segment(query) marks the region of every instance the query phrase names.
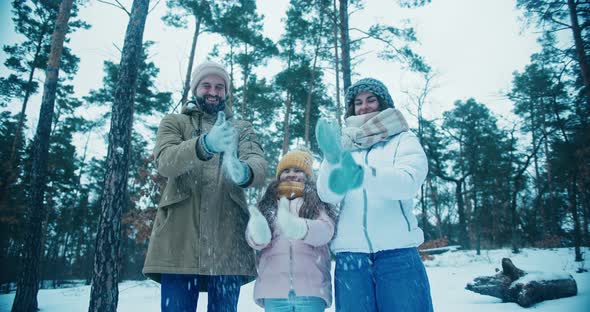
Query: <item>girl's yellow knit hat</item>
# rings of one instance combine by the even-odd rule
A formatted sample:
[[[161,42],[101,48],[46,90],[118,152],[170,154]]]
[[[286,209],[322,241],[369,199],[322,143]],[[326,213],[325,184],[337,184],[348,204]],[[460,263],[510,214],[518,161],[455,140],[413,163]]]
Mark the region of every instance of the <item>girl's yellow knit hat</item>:
[[[293,167],[297,168],[303,171],[309,178],[313,178],[313,172],[312,168],[313,160],[313,156],[308,152],[304,150],[293,150],[284,155],[279,162],[276,171],[276,178],[278,179],[283,170]]]

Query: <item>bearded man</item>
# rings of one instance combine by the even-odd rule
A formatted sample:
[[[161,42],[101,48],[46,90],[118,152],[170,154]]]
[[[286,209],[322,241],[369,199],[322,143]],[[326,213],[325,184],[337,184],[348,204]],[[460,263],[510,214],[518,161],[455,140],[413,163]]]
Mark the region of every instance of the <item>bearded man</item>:
[[[169,114],[163,118],[158,128],[156,144],[153,152],[159,174],[167,178],[167,184],[158,206],[143,270],[145,275],[161,284],[161,311],[196,311],[199,292],[208,292],[208,311],[236,311],[240,288],[244,284],[253,280],[256,274],[254,254],[249,247],[243,234],[249,217],[244,188],[261,186],[265,181],[267,162],[250,123],[233,118],[231,111],[224,104],[230,91],[230,80],[226,70],[216,62],[204,62],[194,69],[191,81],[191,89],[194,99],[184,105],[180,114]]]

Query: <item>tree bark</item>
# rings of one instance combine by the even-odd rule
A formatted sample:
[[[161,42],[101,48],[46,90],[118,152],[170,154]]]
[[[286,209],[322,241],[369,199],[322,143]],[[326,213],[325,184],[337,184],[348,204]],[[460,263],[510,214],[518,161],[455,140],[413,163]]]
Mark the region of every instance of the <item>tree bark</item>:
[[[502,258],[502,265],[503,270],[494,276],[486,276],[476,277],[473,282],[467,284],[466,289],[480,294],[487,295],[499,298],[506,302],[514,302],[523,307],[529,307],[541,301],[573,296],[577,295],[577,285],[575,279],[570,275],[555,279],[547,280],[524,280],[521,282],[514,282],[522,277],[530,274],[516,267],[509,258]]]
[[[182,96],[181,102],[183,106],[187,101],[189,94],[192,90],[190,90],[190,85],[191,79],[192,69],[194,62],[196,47],[199,35],[202,17],[200,16],[196,18],[195,25],[195,31],[193,37],[189,59],[189,62],[187,68]]]
[[[459,235],[461,244],[464,249],[471,249],[470,242],[467,230],[467,224],[465,212],[465,203],[464,205],[462,186],[464,179],[454,181],[456,184],[455,196],[457,201],[457,207],[459,218]]]
[[[568,6],[570,14],[571,26],[572,31],[574,39],[575,47],[579,65],[581,70],[581,75],[584,86],[586,97],[586,102],[588,106],[588,109],[590,109],[590,69],[588,63],[586,59],[586,54],[584,48],[585,44],[582,37],[582,31],[579,24],[577,13],[577,6],[576,1],[572,0],[568,0]]]
[[[316,39],[314,53],[314,57],[309,83],[309,89],[306,101],[305,118],[305,122],[304,139],[306,147],[310,147],[309,135],[310,131],[310,127],[311,103],[313,94],[315,79],[315,73],[317,65],[317,60],[321,43],[323,23],[324,19],[324,11],[322,6],[320,5],[319,11],[320,17],[319,29],[316,35]]]
[[[341,51],[342,66],[343,80],[343,89],[345,93],[346,93],[351,84],[351,74],[350,51],[349,24],[348,21],[348,0],[340,0],[339,13],[340,17]]]
[[[429,228],[427,208],[426,197],[426,193],[425,189],[426,185],[422,183],[420,190],[420,200],[421,210],[422,228],[424,233],[425,239],[424,237],[425,241],[427,241],[431,238],[429,232]]]
[[[520,176],[515,176],[513,186],[515,188],[511,198],[511,223],[510,227],[511,233],[511,237],[512,253],[519,253],[518,241],[519,242],[518,236],[517,225],[518,224],[517,203],[518,190],[519,186]]]
[[[285,103],[286,107],[286,111],[284,121],[284,135],[282,147],[282,155],[284,155],[288,152],[290,137],[290,115],[292,108],[291,98],[290,94],[287,94],[287,98]]]
[[[577,196],[578,198],[577,185],[577,171],[572,171],[571,186],[569,190],[570,203],[570,207],[574,223],[574,238],[575,260],[577,263],[583,261],[581,250],[581,232],[578,211],[578,203]]]
[[[582,183],[579,187],[578,192],[580,192],[583,199],[582,211],[583,229],[583,245],[587,245],[590,244],[590,238],[588,230],[589,224],[590,210],[589,212],[590,206],[590,200],[588,192],[588,188],[584,188],[583,184]]]
[[[250,68],[249,70],[249,65],[246,61],[246,63],[243,70],[243,78],[242,95],[241,112],[241,116],[244,120],[246,118],[247,90],[247,85]],[[248,55],[248,45],[249,44],[245,43],[245,55]]]
[[[338,41],[338,24],[337,9],[336,0],[334,0],[333,3],[334,19],[333,24],[334,46],[334,65],[335,69],[336,89],[336,115],[339,126],[342,127],[342,123],[341,119],[342,115],[341,109],[340,88],[340,77],[339,64]]]
[[[436,238],[440,239],[443,238],[442,220],[439,206],[438,195],[436,189],[433,188],[433,178],[431,177],[427,177],[427,182],[431,201],[434,207],[435,214],[436,220],[436,225],[438,233],[438,237]]]
[[[142,49],[143,36],[148,9],[149,0],[134,0],[124,42],[120,65],[120,74],[114,96],[111,123],[109,134],[109,144],[107,158],[107,168],[101,200],[101,212],[95,244],[95,252],[89,311],[116,311],[118,302],[119,260],[121,234],[121,219],[123,207],[128,204],[127,187],[129,161],[131,150],[131,142],[134,106],[134,100],[137,84],[138,71]]]
[[[229,73],[230,77],[230,83],[229,81],[230,86],[228,86],[230,91],[228,95],[228,102],[227,100],[228,109],[233,112],[233,92],[232,92],[234,88],[233,84],[234,78],[234,55],[233,48],[234,46],[232,41],[229,41],[229,45],[230,49],[229,55],[230,71]]]
[[[44,198],[46,183],[50,135],[62,52],[72,7],[74,0],[63,0],[60,5],[59,13],[56,19],[48,62],[38,124],[33,144],[32,157],[31,193],[28,206],[25,212],[25,218],[24,243],[21,262],[22,266],[18,279],[17,290],[11,311],[36,311],[38,307],[37,297],[39,282],[40,262],[43,238],[42,224],[45,215]]]

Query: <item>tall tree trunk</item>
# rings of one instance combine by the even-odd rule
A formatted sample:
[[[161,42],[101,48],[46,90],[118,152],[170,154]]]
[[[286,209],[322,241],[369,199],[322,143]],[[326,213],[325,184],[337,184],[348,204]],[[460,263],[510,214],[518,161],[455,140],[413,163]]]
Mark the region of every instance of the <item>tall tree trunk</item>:
[[[234,55],[233,50],[234,46],[232,41],[230,40],[229,44],[230,46],[229,60],[230,66],[230,70],[229,74],[230,76],[230,80],[229,85],[230,83],[229,89],[230,91],[228,95],[228,100],[227,102],[229,110],[233,112],[233,92],[232,92],[234,88],[233,84],[234,78]]]
[[[46,183],[50,133],[51,129],[62,51],[72,7],[74,0],[62,0],[53,33],[50,53],[48,61],[38,124],[33,144],[32,157],[31,193],[28,206],[25,212],[25,218],[24,243],[21,261],[21,271],[18,279],[17,290],[11,311],[38,311],[37,295],[39,283],[40,261],[42,250],[42,223],[45,215],[44,198]]]
[[[467,225],[465,213],[465,203],[464,205],[462,186],[464,180],[462,179],[460,180],[455,180],[456,187],[455,191],[455,195],[457,203],[457,209],[459,217],[459,238],[461,244],[464,249],[469,249],[471,248],[469,239],[467,231]]]
[[[481,255],[481,227],[482,217],[481,219],[482,211],[481,213],[482,208],[479,204],[477,198],[477,188],[474,180],[473,191],[473,201],[474,209],[476,234],[476,251],[477,255]]]
[[[341,109],[340,88],[340,78],[339,63],[338,40],[338,25],[339,20],[338,20],[336,0],[333,0],[334,21],[333,22],[334,47],[334,57],[335,77],[336,81],[335,85],[336,89],[336,115],[339,126],[342,127],[342,113]]]
[[[533,156],[534,171],[535,173],[534,182],[536,190],[536,196],[534,202],[534,209],[538,210],[540,214],[541,218],[541,222],[538,222],[538,218],[534,217],[534,222],[535,228],[539,229],[539,233],[541,234],[541,238],[543,238],[545,230],[542,226],[545,215],[543,204],[543,193],[541,183],[541,177],[539,167],[539,158],[536,152]],[[532,138],[532,144],[533,150],[536,145],[539,139],[537,133],[539,126],[542,122],[538,122],[536,117],[538,112],[534,108],[537,99],[531,99],[530,110],[530,123]],[[543,105],[543,103],[540,98],[538,104]]]
[[[290,115],[292,108],[291,96],[288,92],[287,97],[285,104],[286,106],[286,111],[284,121],[284,135],[282,147],[282,155],[285,155],[288,151],[289,147],[290,135]]]
[[[129,161],[131,150],[131,145],[134,104],[134,100],[137,84],[137,79],[145,24],[148,11],[149,0],[134,0],[129,21],[126,32],[120,65],[120,74],[115,92],[109,136],[109,144],[107,158],[107,168],[101,200],[101,211],[95,245],[94,265],[90,298],[89,311],[117,311],[118,298],[119,265],[118,261],[121,236],[121,218],[123,207],[128,204],[127,187]]]
[[[433,239],[430,236],[427,208],[426,197],[426,189],[425,191],[426,185],[422,183],[420,190],[420,201],[422,216],[421,214],[423,233],[424,231],[425,240]]]
[[[196,47],[200,31],[202,16],[197,16],[195,23],[195,31],[193,37],[187,70],[185,78],[182,96],[181,102],[183,106],[187,101],[189,95],[192,90],[190,90],[190,85],[191,79],[192,69],[194,62]]]
[[[552,233],[549,219],[554,217],[551,209],[555,202],[554,198],[554,189],[552,184],[550,152],[549,147],[548,140],[549,142],[547,127],[547,112],[544,106],[543,113],[543,129],[544,142],[543,140],[545,159],[545,172],[547,187],[548,194],[549,198],[548,203],[542,202],[542,227],[543,231],[542,235],[551,236]]]
[[[428,188],[430,192],[431,201],[434,207],[435,214],[436,220],[436,225],[438,232],[438,237],[436,238],[440,239],[443,238],[442,220],[440,212],[439,203],[437,193],[435,189],[433,188],[432,177],[428,177],[427,180]]]
[[[511,237],[512,253],[519,253],[518,240],[519,242],[518,235],[517,226],[518,222],[517,207],[518,183],[519,185],[520,176],[515,178],[514,185],[515,190],[512,195],[511,202],[511,223],[510,227],[511,233]]]
[[[244,120],[246,116],[247,88],[247,84],[249,73],[249,64],[246,62],[244,70],[243,79],[242,95],[241,112],[241,116]],[[248,55],[248,45],[249,44],[245,43],[245,55]]]
[[[316,37],[314,53],[314,58],[310,78],[308,85],[309,85],[309,89],[306,101],[305,118],[305,123],[304,138],[306,146],[310,147],[309,135],[310,131],[310,126],[311,104],[314,87],[315,79],[315,73],[317,65],[317,61],[323,32],[322,33],[323,28],[324,14],[323,6],[320,5],[319,11],[320,17],[320,21],[319,28],[317,32]]]
[[[346,93],[351,83],[351,74],[350,51],[349,24],[348,21],[348,0],[340,0],[339,13],[340,17],[341,51],[342,66],[343,78],[343,89]]]
[[[586,102],[588,106],[588,109],[590,109],[590,69],[588,63],[586,59],[586,54],[584,49],[585,45],[582,36],[582,31],[579,24],[577,13],[578,12],[577,7],[576,1],[572,0],[568,0],[568,6],[570,14],[571,26],[573,34],[577,57],[579,66],[580,66],[582,79],[584,85],[586,97]]]
[[[590,238],[588,229],[589,225],[590,210],[590,201],[587,182],[585,187],[583,182],[579,184],[578,192],[581,193],[582,201],[582,209],[583,231],[583,241],[582,245],[586,245],[590,244]]]
[[[573,170],[571,180],[571,185],[569,191],[570,203],[570,207],[574,223],[574,238],[575,260],[577,263],[583,261],[581,250],[581,234],[579,218],[578,211],[578,205],[577,200],[578,194],[577,189],[577,171]]]
[[[40,36],[37,42],[36,48],[29,74],[25,90],[25,92],[17,127],[11,148],[9,160],[4,165],[5,170],[4,171],[5,178],[0,180],[0,207],[5,207],[8,196],[8,189],[17,178],[20,172],[20,165],[16,163],[16,155],[18,147],[22,140],[21,136],[24,125],[24,121],[26,117],[26,110],[29,99],[32,93],[32,89],[31,85],[34,78],[35,68],[36,70],[35,63],[36,64],[42,49],[42,42],[45,37],[45,33]]]

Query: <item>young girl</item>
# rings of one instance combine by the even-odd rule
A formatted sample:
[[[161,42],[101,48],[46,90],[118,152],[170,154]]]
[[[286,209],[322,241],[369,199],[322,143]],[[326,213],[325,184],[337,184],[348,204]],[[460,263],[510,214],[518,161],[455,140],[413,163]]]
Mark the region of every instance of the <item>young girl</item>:
[[[330,246],[336,257],[335,277],[335,291],[336,311],[363,311],[370,312],[385,311],[404,312],[433,310],[428,278],[416,247],[423,242],[423,234],[412,211],[414,198],[425,178],[428,170],[427,158],[417,137],[411,132],[401,112],[396,109],[387,88],[378,80],[366,78],[357,82],[349,88],[346,97],[347,110],[341,138],[337,128],[320,120],[316,129],[317,141],[325,156],[319,171],[317,185],[320,197],[327,202],[341,204],[337,226],[337,234]]]
[[[306,151],[296,150],[286,154],[279,162],[276,173],[277,179],[269,185],[257,208],[251,208],[246,233],[246,239],[252,248],[261,251],[257,268],[258,274],[254,288],[254,300],[268,312],[277,311],[301,311],[310,312],[323,311],[331,305],[332,298],[329,249],[327,244],[332,238],[334,232],[335,214],[334,206],[321,201],[318,196],[313,179],[312,163],[314,158]]]

